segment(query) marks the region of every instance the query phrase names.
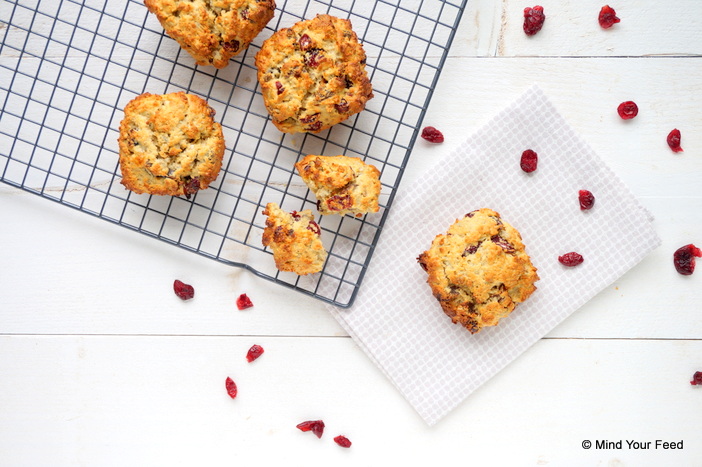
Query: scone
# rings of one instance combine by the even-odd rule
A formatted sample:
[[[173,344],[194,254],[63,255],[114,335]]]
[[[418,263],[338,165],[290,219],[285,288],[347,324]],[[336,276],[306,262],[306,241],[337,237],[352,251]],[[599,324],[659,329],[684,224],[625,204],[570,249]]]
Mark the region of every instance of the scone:
[[[198,65],[212,65],[217,68],[224,68],[231,58],[246,49],[254,38],[258,35],[273,17],[276,6],[275,0],[144,0],[144,3],[150,12],[156,15],[166,33],[194,58]]]
[[[447,233],[436,236],[430,248],[416,259],[428,274],[428,282],[434,295],[445,313],[456,323],[465,327],[472,333],[476,333],[486,326],[493,326],[513,311],[516,304],[525,301],[536,289],[534,283],[539,279],[536,270],[527,254],[519,232],[501,219],[498,213],[489,209],[481,209],[469,213],[449,227]]]
[[[363,110],[367,101],[373,97],[372,88],[365,69],[366,55],[349,21],[328,15],[319,15],[314,18],[296,23],[292,27],[279,30],[264,42],[256,57],[258,76],[265,104],[275,126],[281,131],[288,133],[310,132],[317,133],[334,125]]]
[[[122,177],[121,183],[128,189],[136,193],[177,196],[184,195],[188,198],[199,190],[206,189],[219,173],[225,148],[222,126],[213,119],[215,112],[201,97],[181,92],[162,95],[143,94],[130,101],[124,109],[124,117],[120,124],[119,145],[119,160]]]
[[[277,269],[281,271],[290,271],[302,275],[312,274],[322,270],[327,257],[327,253],[320,238],[321,231],[310,210],[288,212],[284,211],[275,203],[268,203],[262,214],[268,216],[262,239],[263,245],[271,249]]]
[[[322,214],[337,214],[342,215],[349,214],[359,217],[366,213],[379,211],[378,199],[381,189],[380,172],[375,166],[365,163],[359,158],[340,155],[336,156],[328,156],[308,155],[294,165],[303,180],[316,197],[318,210]]]

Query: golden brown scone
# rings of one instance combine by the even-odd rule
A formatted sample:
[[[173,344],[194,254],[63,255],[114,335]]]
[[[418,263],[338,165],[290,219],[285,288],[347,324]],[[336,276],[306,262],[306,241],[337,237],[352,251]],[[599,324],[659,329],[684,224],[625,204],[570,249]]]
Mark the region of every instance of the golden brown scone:
[[[321,214],[337,214],[342,215],[349,214],[359,217],[366,213],[379,211],[378,199],[381,189],[380,172],[375,166],[365,163],[359,158],[340,155],[336,156],[328,156],[308,155],[294,165],[301,177],[308,187],[316,196],[318,209]]]
[[[470,213],[450,226],[447,233],[438,235],[428,250],[418,256],[418,262],[428,274],[427,281],[445,313],[456,323],[463,325],[472,333],[478,333],[483,327],[497,325],[500,319],[510,314],[517,304],[527,299],[535,290],[534,282],[540,279],[526,252],[519,232],[501,219],[498,213],[489,209],[481,209]]]
[[[206,189],[217,177],[221,167],[225,146],[221,125],[213,120],[215,112],[201,97],[181,92],[162,95],[143,94],[130,101],[124,109],[124,117],[120,124],[119,145],[119,158],[122,177],[121,183],[128,189],[136,193],[177,196],[184,195],[188,198],[199,190]]]
[[[332,126],[363,110],[367,101],[373,97],[372,88],[365,69],[366,55],[349,21],[328,15],[319,15],[312,19],[299,22],[289,28],[281,29],[265,41],[256,56],[256,65],[265,105],[269,112],[276,127],[285,133],[311,132],[316,133]]]
[[[231,58],[247,48],[251,42],[263,29],[273,17],[276,6],[275,0],[144,0],[144,3],[150,12],[156,15],[166,33],[194,58],[198,65],[212,65],[219,69],[225,67]]]
[[[327,257],[327,253],[320,238],[321,231],[310,210],[289,213],[284,211],[275,203],[268,203],[262,214],[268,216],[262,239],[263,245],[269,247],[272,251],[277,270],[294,272],[300,275],[312,274],[322,270]]]

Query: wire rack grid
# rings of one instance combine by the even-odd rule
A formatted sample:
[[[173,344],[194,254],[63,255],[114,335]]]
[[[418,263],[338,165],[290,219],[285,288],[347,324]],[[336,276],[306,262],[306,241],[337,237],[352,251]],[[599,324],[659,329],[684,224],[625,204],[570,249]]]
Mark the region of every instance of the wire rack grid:
[[[163,30],[157,20],[139,0],[1,0],[0,7],[0,181],[214,260],[251,270],[254,274],[344,308],[352,305],[386,219],[424,115],[467,0],[377,0],[279,1],[274,18],[246,51],[221,70],[199,66]],[[319,134],[282,134],[271,124],[258,87],[254,58],[262,42],[275,31],[322,12],[350,20],[367,54],[367,68],[375,96],[363,112]],[[145,92],[156,94],[178,91],[193,93],[207,100],[223,127],[227,150],[218,180],[189,199],[133,194],[120,185],[117,139],[125,103]],[[317,209],[314,197],[294,171],[294,163],[305,154],[356,156],[381,170],[381,210],[361,218],[316,215],[329,256],[322,273],[305,276],[277,271],[270,253],[260,242],[266,218],[260,213],[269,201],[289,210]]]

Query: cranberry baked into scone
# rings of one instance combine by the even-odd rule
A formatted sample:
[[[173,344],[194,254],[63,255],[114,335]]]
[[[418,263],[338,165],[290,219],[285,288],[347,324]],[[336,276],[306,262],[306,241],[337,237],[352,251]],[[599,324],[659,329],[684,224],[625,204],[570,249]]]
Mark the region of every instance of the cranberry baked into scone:
[[[277,269],[281,271],[290,271],[302,275],[312,274],[322,270],[327,257],[327,253],[320,238],[321,231],[310,210],[288,212],[284,211],[275,203],[268,203],[262,214],[268,216],[262,239],[263,245],[271,249]]]
[[[349,214],[359,217],[366,213],[379,211],[378,197],[381,189],[380,172],[375,166],[365,163],[359,158],[340,155],[336,156],[309,155],[297,162],[295,166],[299,174],[308,187],[316,196],[318,209],[321,214],[335,214],[344,215]]]
[[[312,19],[299,22],[290,27],[278,31],[265,41],[256,56],[258,75],[265,105],[275,126],[281,131],[288,133],[311,132],[316,133],[332,126],[363,110],[367,101],[373,97],[372,88],[365,69],[366,55],[349,21],[328,15],[318,15]]]
[[[121,183],[128,189],[136,193],[177,196],[184,195],[188,198],[199,190],[206,189],[219,173],[225,148],[225,144],[221,125],[213,120],[215,112],[201,97],[181,92],[161,95],[145,93],[135,98],[126,105],[118,139],[119,147],[119,160],[122,177]]]
[[[509,224],[503,221],[498,213],[489,209],[481,209],[469,213],[449,227],[447,233],[436,236],[428,250],[418,256],[418,262],[428,274],[428,282],[434,295],[439,302],[444,312],[452,321],[465,327],[473,334],[479,332],[484,326],[493,326],[513,311],[516,304],[525,301],[536,289],[534,283],[539,279],[536,270],[527,254],[519,232]]]
[[[275,0],[144,0],[144,3],[150,12],[156,15],[166,33],[194,58],[198,65],[212,65],[217,68],[224,68],[231,58],[246,49],[254,38],[258,35],[273,17],[276,6]]]

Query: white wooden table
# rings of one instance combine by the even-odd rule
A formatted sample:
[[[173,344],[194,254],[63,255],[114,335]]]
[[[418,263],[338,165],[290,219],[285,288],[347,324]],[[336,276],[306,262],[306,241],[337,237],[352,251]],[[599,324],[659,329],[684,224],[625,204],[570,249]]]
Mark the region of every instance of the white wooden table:
[[[531,85],[538,83],[566,118],[653,214],[663,246],[572,316],[430,429],[317,300],[5,185],[0,185],[0,354],[0,464],[5,465],[665,465],[702,465],[702,388],[688,384],[694,372],[702,369],[702,268],[687,278],[673,270],[672,253],[686,243],[702,244],[702,2],[695,0],[654,1],[624,0],[612,4],[622,21],[610,30],[600,29],[596,17],[603,3],[590,0],[544,0],[547,22],[539,34],[527,39],[520,26],[524,1],[470,0],[424,122],[442,130],[447,141],[437,147],[417,142],[400,189],[409,189],[430,162],[446,154]],[[196,286],[196,299],[182,303],[169,290],[175,277]],[[322,439],[295,429],[297,422],[322,418],[327,426]],[[615,114],[618,103],[634,99],[641,113],[626,123]],[[666,136],[673,127],[681,129],[684,153],[674,154],[666,145]],[[266,353],[251,365],[243,358],[251,344],[262,344]],[[226,376],[236,379],[240,396],[231,401],[223,389]],[[234,300],[245,291],[254,302],[254,308],[238,312]],[[354,445],[344,450],[331,441],[338,434],[346,435]],[[665,449],[655,441],[682,443],[682,449]],[[627,440],[652,444],[645,450],[627,446]],[[623,442],[604,450],[597,441]]]

